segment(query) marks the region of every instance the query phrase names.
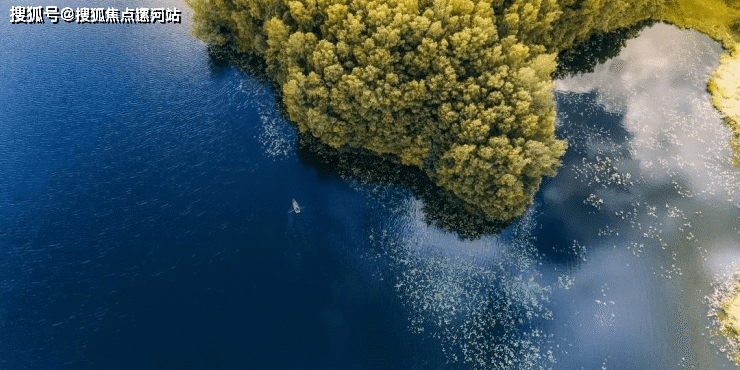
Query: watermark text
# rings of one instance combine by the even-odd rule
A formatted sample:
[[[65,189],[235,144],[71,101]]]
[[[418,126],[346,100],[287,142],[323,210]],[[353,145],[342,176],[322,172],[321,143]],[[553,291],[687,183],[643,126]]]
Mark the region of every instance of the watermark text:
[[[56,6],[12,6],[10,10],[10,20],[12,24],[42,24],[48,22],[56,24],[61,20],[68,23],[75,22],[80,24],[84,23],[95,24],[107,23],[114,24],[129,24],[170,23],[181,24],[181,10],[175,7],[171,8],[126,8],[122,10],[110,7],[106,8],[95,8],[79,7],[75,9],[68,7],[60,8]]]

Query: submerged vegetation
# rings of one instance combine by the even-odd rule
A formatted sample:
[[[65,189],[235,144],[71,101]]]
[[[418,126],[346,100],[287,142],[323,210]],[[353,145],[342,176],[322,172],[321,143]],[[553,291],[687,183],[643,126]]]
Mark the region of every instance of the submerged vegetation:
[[[740,83],[737,74],[740,53],[738,27],[734,26],[740,18],[740,5],[734,0],[715,0],[692,5],[692,0],[641,0],[623,1],[569,0],[189,0],[194,12],[195,34],[214,47],[264,61],[264,70],[282,94],[283,109],[302,134],[309,134],[332,148],[373,153],[401,164],[416,167],[434,183],[461,200],[472,214],[479,214],[491,222],[508,222],[523,214],[538,189],[543,176],[554,176],[567,143],[554,137],[555,112],[552,91],[552,75],[584,71],[596,62],[585,62],[583,69],[565,68],[566,63],[578,65],[578,54],[568,51],[608,39],[617,46],[636,33],[644,22],[663,21],[694,28],[722,41],[732,55],[725,58],[710,84],[715,104],[736,132],[740,132]],[[740,152],[740,133],[732,141],[736,152]]]

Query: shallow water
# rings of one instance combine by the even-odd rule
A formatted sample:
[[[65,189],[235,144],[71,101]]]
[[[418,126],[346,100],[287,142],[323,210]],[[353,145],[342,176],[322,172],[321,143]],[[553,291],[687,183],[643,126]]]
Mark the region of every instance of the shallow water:
[[[104,6],[176,6],[184,10],[182,25],[16,25],[1,23],[4,51],[0,56],[0,327],[0,367],[9,369],[144,368],[296,368],[345,369],[390,368],[418,369],[517,368],[590,369],[679,368],[714,369],[731,367],[710,317],[711,295],[737,271],[740,173],[729,165],[728,131],[711,106],[704,85],[721,51],[715,43],[696,33],[658,24],[628,43],[620,55],[589,74],[557,82],[559,134],[572,144],[557,177],[546,181],[526,217],[499,234],[468,242],[425,223],[422,204],[407,190],[393,186],[369,185],[307,165],[297,157],[293,128],[277,113],[270,89],[227,66],[210,61],[204,45],[189,36],[190,14],[183,2],[112,2]],[[293,197],[302,205],[301,214],[290,213]]]

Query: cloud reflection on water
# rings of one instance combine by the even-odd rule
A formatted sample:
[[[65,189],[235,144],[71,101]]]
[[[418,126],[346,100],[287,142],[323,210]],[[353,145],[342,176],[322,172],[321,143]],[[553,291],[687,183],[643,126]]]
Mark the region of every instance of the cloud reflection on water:
[[[699,33],[659,24],[643,31],[640,37],[629,41],[618,57],[596,68],[595,72],[557,81],[561,133],[572,143],[559,175],[543,186],[540,206],[499,236],[484,238],[475,242],[462,241],[426,225],[414,201],[390,223],[400,225],[390,253],[397,269],[399,294],[409,308],[411,324],[431,331],[445,349],[469,356],[462,360],[480,368],[535,368],[549,365],[547,351],[552,350],[557,362],[551,365],[556,369],[593,368],[686,368],[711,369],[731,366],[713,332],[707,300],[717,282],[729,279],[735,267],[727,261],[737,255],[740,181],[740,170],[730,166],[729,129],[722,125],[706,91],[706,82],[721,53],[720,46]],[[515,322],[535,312],[539,319],[492,328],[490,322]],[[541,336],[532,344],[513,351],[533,333]],[[501,365],[501,360],[516,361],[509,366]]]
[[[580,231],[575,237],[588,246],[589,261],[573,272],[576,291],[585,286],[611,286],[611,293],[604,297],[598,291],[582,289],[581,293],[557,299],[554,317],[574,323],[574,328],[558,330],[556,336],[572,337],[576,356],[561,356],[560,367],[606,362],[618,368],[641,366],[668,368],[681,367],[711,369],[730,365],[711,340],[712,334],[706,301],[719,272],[728,269],[714,264],[724,264],[728,243],[737,245],[738,193],[740,189],[740,171],[730,166],[729,129],[723,125],[706,92],[706,81],[717,64],[720,46],[699,33],[659,24],[642,32],[640,37],[630,40],[617,58],[597,67],[595,72],[558,81],[555,88],[562,93],[584,93],[594,91],[601,110],[623,116],[621,125],[628,133],[625,143],[614,142],[609,135],[590,139],[583,151],[584,158],[572,158],[565,166],[575,177],[558,176],[544,192],[547,200],[556,203],[555,208],[572,208],[579,200],[557,195],[559,188],[583,196],[583,203],[598,205],[588,211],[592,216],[582,215],[566,221],[569,227]],[[597,309],[606,299],[613,304],[615,332],[605,331]],[[567,117],[561,124],[566,132],[570,121]],[[622,180],[628,176],[628,187]]]

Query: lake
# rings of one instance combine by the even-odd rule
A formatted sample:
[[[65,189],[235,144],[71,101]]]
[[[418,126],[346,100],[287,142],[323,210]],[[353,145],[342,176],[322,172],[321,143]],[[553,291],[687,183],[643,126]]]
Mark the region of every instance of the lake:
[[[368,182],[324,165],[300,145],[295,129],[279,114],[271,87],[209,56],[205,45],[190,35],[190,9],[181,1],[112,1],[99,5],[75,0],[64,4],[29,4],[77,7],[176,7],[182,10],[182,24],[21,24],[1,23],[0,92],[0,369],[542,369],[718,369],[735,367],[710,312],[740,269],[740,170],[730,166],[729,129],[723,126],[704,87],[723,50],[705,35],[660,24],[645,30],[618,54],[591,73],[556,81],[557,135],[571,144],[557,176],[544,181],[532,207],[521,219],[497,234],[471,240],[426,222],[424,200],[404,186]],[[302,212],[292,212],[293,198]]]

